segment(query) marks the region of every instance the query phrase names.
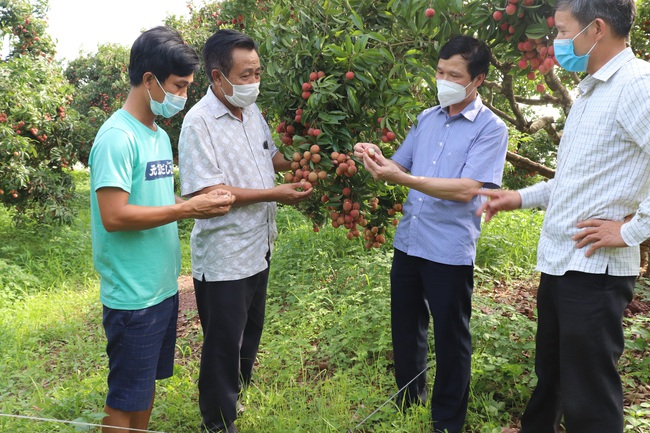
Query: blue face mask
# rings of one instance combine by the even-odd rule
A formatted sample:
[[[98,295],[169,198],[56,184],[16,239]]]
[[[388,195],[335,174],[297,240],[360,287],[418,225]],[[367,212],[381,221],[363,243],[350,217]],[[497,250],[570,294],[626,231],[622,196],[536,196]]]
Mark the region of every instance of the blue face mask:
[[[165,97],[162,103],[154,100],[151,95],[148,89],[147,89],[150,99],[150,107],[154,115],[158,116],[162,116],[166,118],[170,118],[179,112],[184,108],[187,98],[176,95],[166,92],[156,77],[154,76],[158,84],[165,94]]]
[[[554,54],[561,67],[570,72],[586,72],[591,52],[595,47],[598,41],[593,45],[589,52],[581,56],[576,55],[574,49],[574,40],[586,30],[593,22],[593,21],[582,30],[572,39],[554,39]]]

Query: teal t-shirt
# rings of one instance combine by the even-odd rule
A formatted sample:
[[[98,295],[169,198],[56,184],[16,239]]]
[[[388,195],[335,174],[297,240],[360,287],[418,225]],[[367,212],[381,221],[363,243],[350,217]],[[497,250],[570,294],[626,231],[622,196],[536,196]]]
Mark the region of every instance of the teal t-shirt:
[[[126,111],[121,109],[112,115],[98,131],[89,158],[91,185],[91,226],[94,265],[100,276],[100,298],[102,303],[109,308],[124,310],[137,310],[155,305],[176,294],[178,287],[177,281],[180,269],[180,245],[176,222],[147,230],[107,232],[102,223],[97,201],[96,190],[105,187],[117,187],[129,193],[129,203],[141,206],[160,206],[175,204],[172,149],[168,135],[159,126],[155,132],[141,123]]]

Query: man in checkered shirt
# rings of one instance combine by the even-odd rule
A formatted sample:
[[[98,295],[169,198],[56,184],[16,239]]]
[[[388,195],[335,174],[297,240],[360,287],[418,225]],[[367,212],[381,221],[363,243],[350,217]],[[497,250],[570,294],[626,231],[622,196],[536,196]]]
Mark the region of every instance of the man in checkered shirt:
[[[262,72],[256,45],[251,38],[233,30],[220,30],[208,39],[203,50],[205,68],[211,84],[206,94],[185,116],[179,140],[179,162],[182,194],[188,196],[200,195],[215,189],[230,191],[237,199],[228,219],[196,220],[191,236],[192,268],[198,310],[204,336],[198,385],[203,431],[236,433],[237,402],[240,389],[250,382],[264,323],[267,282],[272,248],[277,235],[276,222],[276,202],[294,204],[310,196],[313,189],[302,191],[302,183],[275,184],[275,172],[289,170],[290,164],[274,145],[269,127],[255,103]]]
[[[521,433],[550,433],[556,431],[563,416],[567,433],[621,433],[623,429],[623,395],[621,381],[616,365],[624,348],[622,316],[633,295],[634,284],[639,271],[639,246],[650,234],[650,64],[635,57],[627,42],[636,13],[634,0],[557,0],[555,21],[558,32],[555,42],[555,55],[561,66],[570,71],[588,73],[578,87],[579,95],[568,116],[558,151],[558,164],[555,178],[518,191],[486,191],[481,193],[492,198],[479,210],[486,213],[486,222],[499,211],[535,207],[547,209],[538,247],[538,270],[542,272],[538,291],[538,325],[536,347],[536,371],[538,382],[522,418]]]

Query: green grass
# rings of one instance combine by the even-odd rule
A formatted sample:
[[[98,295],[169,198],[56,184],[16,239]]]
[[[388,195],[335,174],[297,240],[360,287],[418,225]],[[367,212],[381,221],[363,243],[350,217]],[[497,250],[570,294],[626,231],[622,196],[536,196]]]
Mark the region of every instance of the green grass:
[[[541,228],[544,213],[539,211],[523,210],[499,213],[488,223],[484,223],[477,247],[476,267],[479,273],[486,273],[492,278],[501,278],[509,281],[518,278],[525,278],[533,273],[536,262],[537,242]]]
[[[396,391],[393,376],[389,300],[389,273],[392,249],[365,251],[359,241],[347,241],[343,231],[327,227],[315,234],[308,220],[291,208],[282,207],[277,218],[280,234],[274,252],[270,276],[266,325],[253,382],[241,398],[247,410],[236,424],[242,433],[429,432],[431,427],[428,407],[415,407],[401,415],[391,403],[380,408]],[[0,210],[0,413],[96,423],[101,419],[106,387],[107,363],[98,292],[98,280],[93,270],[89,230],[87,174],[77,173],[79,217],[72,227],[13,227],[7,214]],[[485,227],[480,244],[472,326],[474,349],[470,404],[465,432],[492,433],[517,420],[529,396],[534,380],[532,376],[535,323],[509,303],[500,302],[493,294],[494,284],[535,283],[534,252],[543,214],[523,211],[499,216]],[[195,334],[179,339],[175,376],[160,382],[150,429],[167,432],[198,432],[197,382],[199,354],[195,349],[200,336]],[[621,363],[627,395],[650,381],[649,317],[638,316],[625,322],[628,346]],[[64,424],[0,417],[0,432],[72,432],[84,429]],[[626,432],[639,433],[650,429],[650,407],[646,401],[633,401],[626,409]],[[189,273],[189,235],[191,223],[180,224],[183,253],[183,273]],[[648,285],[640,281],[639,293],[650,298]]]

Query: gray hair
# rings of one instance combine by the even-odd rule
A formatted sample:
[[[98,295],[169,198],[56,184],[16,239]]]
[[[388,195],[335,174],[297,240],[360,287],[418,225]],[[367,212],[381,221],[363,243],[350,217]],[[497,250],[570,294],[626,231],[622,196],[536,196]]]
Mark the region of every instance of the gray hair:
[[[625,38],[629,36],[632,26],[636,17],[636,6],[634,0],[557,0],[555,9],[558,11],[570,11],[574,18],[584,26],[586,26],[596,19],[600,18],[610,25],[614,33],[619,36]]]

